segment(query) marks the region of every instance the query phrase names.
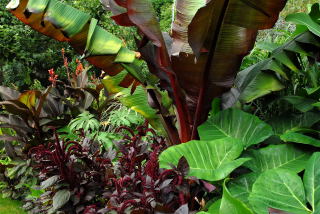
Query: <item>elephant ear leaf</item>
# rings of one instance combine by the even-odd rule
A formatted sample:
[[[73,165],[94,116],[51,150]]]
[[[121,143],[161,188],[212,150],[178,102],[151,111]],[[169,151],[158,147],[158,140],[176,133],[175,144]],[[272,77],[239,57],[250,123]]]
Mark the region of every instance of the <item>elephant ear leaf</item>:
[[[233,197],[227,188],[226,184],[226,180],[225,179],[223,186],[223,196],[221,202],[219,213],[224,214],[224,213],[241,214],[254,214],[253,211],[248,208],[246,204],[234,197]]]
[[[267,147],[257,150],[253,150],[248,152],[243,156],[253,158],[243,165],[257,173],[261,173],[268,170],[272,169],[277,168],[285,169],[293,171],[297,173],[301,172],[305,167],[308,160],[311,154],[292,145],[283,144],[281,145],[271,145]]]
[[[160,167],[165,168],[171,168],[172,164],[177,165],[181,157],[185,157],[187,159],[189,166],[189,176],[194,176],[200,179],[211,181],[217,181],[223,179],[227,176],[234,170],[250,159],[248,158],[243,158],[237,159],[240,155],[243,149],[241,143],[237,140],[230,138],[225,138],[217,140],[209,141],[192,141],[178,145],[170,147],[163,152],[161,154],[159,158]]]
[[[217,114],[212,116],[204,123],[198,127],[198,130],[201,140],[211,140],[223,138],[227,137],[231,137],[239,140],[245,149],[246,148],[252,145],[257,144],[261,142],[269,137],[273,134],[272,127],[262,121],[257,117],[253,115],[249,114],[237,109],[229,109],[222,111]]]
[[[301,179],[295,172],[287,170],[281,169],[273,169],[265,172],[261,174],[252,187],[252,191],[249,197],[249,201],[255,212],[261,214],[269,214],[269,208],[273,208],[279,210],[297,214],[310,214],[312,213],[306,205],[306,198],[303,184]]]
[[[320,153],[318,152],[312,155],[306,166],[306,168],[303,179],[305,188],[306,190],[306,196],[308,201],[312,207],[314,211],[314,213],[318,213],[320,210],[320,169],[319,165],[320,157]]]
[[[13,15],[14,15],[23,22],[43,34],[53,38],[59,41],[64,41],[69,43],[78,52],[84,56],[89,62],[97,67],[102,69],[110,75],[116,75],[124,69],[124,66],[130,66],[133,64],[137,64],[139,60],[136,56],[136,53],[127,49],[121,39],[118,38],[97,25],[97,20],[90,17],[91,16],[68,5],[62,3],[56,0],[12,0],[7,7]],[[134,75],[133,76],[140,81],[143,81],[140,76]],[[125,86],[129,86],[133,80],[131,76],[131,81]],[[136,69],[135,65],[132,69]]]

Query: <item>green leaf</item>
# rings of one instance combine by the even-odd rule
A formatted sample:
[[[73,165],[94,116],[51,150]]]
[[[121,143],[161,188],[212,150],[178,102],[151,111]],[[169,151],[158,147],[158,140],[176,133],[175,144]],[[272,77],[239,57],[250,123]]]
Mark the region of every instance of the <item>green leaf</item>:
[[[320,147],[320,140],[316,139],[306,135],[299,133],[298,133],[294,131],[287,131],[287,132],[281,135],[280,138],[285,142],[291,142],[305,144],[311,145],[316,147]]]
[[[270,75],[273,75],[275,79],[281,79],[289,81],[288,75],[289,77],[291,75],[291,71],[299,72],[302,66],[299,59],[300,58],[300,54],[312,57],[316,57],[319,52],[320,42],[319,37],[315,35],[309,31],[303,33],[298,35],[281,46],[273,51],[268,58],[255,64],[244,70],[239,72],[235,80],[235,87],[225,94],[224,97],[230,97],[223,104],[224,108],[229,108],[233,106],[240,98],[243,92],[252,88],[251,84],[254,84],[262,73],[266,72]],[[266,89],[264,92],[265,93],[269,92]],[[259,89],[258,84],[255,88]],[[254,88],[250,91],[254,92]],[[311,49],[315,51],[310,52]],[[261,92],[255,92],[258,94]],[[245,98],[243,102],[245,102]]]
[[[253,213],[244,203],[232,196],[226,186],[226,181],[225,179],[223,186],[223,196],[221,202],[220,208],[220,212],[218,213],[225,214],[223,213],[234,214],[253,214]]]
[[[285,88],[284,87],[284,86],[275,75],[270,74],[265,72],[260,72],[250,83],[242,92],[239,98],[239,99],[242,103],[246,103],[251,102],[256,99],[272,92],[279,91]],[[240,79],[242,75],[245,78],[246,73],[239,73],[239,77]]]
[[[279,46],[280,48],[280,45],[275,43],[269,42],[258,42],[256,45],[256,47],[262,50],[265,50],[271,52],[278,48]]]
[[[69,190],[63,189],[65,190],[60,190],[57,192],[55,194],[53,198],[53,209],[57,210],[58,209],[64,206],[69,200],[70,199],[71,193]]]
[[[230,192],[233,197],[236,198],[246,204],[250,204],[249,203],[248,197],[252,190],[252,187],[254,183],[259,176],[259,174],[257,173],[247,173],[249,174],[245,174],[235,179],[230,181],[228,185],[229,189]]]
[[[19,1],[13,0],[7,6],[11,13],[25,23],[41,33],[57,40],[69,42],[72,47],[79,53],[83,55],[90,63],[110,74],[115,75],[125,69],[123,65],[127,66],[129,74],[132,70],[134,76],[142,70],[136,66],[140,60],[136,57],[136,53],[126,48],[122,40],[113,35],[97,25],[97,20],[94,19],[89,15],[68,5],[55,0],[23,0]],[[123,86],[127,87],[133,82],[133,78],[128,74],[128,81]]]
[[[320,36],[320,25],[313,20],[308,14],[302,13],[298,13],[294,14],[291,14],[286,17],[286,21],[295,23],[295,24],[299,25],[303,25],[307,27],[310,31],[318,36]]]
[[[237,109],[227,109],[209,118],[205,123],[198,127],[199,134],[201,140],[212,140],[219,139],[227,137],[231,137],[239,140],[245,149],[251,145],[258,144],[269,137],[273,134],[272,127],[262,121],[257,117],[253,115],[249,114]]]
[[[297,173],[301,172],[304,168],[310,156],[310,153],[304,151],[299,149],[292,145],[283,144],[281,145],[271,145],[267,147],[262,149],[249,151],[244,157],[249,157],[252,159],[244,164],[244,165],[253,171],[259,173],[263,172],[267,170],[278,168],[290,170]]]
[[[310,159],[306,165],[306,169],[303,178],[305,188],[306,192],[306,196],[308,201],[312,207],[314,211],[318,211],[317,208],[320,208],[320,169],[319,165],[320,161],[320,153],[318,152],[317,152],[312,155]]]
[[[300,177],[294,172],[282,169],[272,169],[274,170],[269,170],[261,174],[260,176],[254,184],[252,190],[252,192],[249,197],[249,201],[255,212],[261,214],[269,214],[268,208],[274,208],[280,210],[285,211],[296,214],[310,214],[311,212],[306,206],[306,201],[304,189],[302,181]]]
[[[56,176],[53,176],[45,180],[46,181],[41,182],[41,189],[45,189],[52,186],[53,185],[58,181],[60,177],[59,175],[54,175]]]
[[[187,159],[190,169],[189,176],[195,176],[201,179],[211,181],[215,181],[223,179],[231,173],[235,169],[240,166],[245,162],[249,160],[248,158],[243,158],[237,159],[240,155],[243,149],[242,145],[238,140],[230,138],[225,138],[212,141],[192,141],[178,145],[169,147],[159,155],[160,168],[171,168],[171,164],[177,165],[181,157],[185,157]]]
[[[287,96],[280,98],[288,102],[293,105],[296,109],[302,112],[306,112],[312,110],[314,106],[312,105],[314,104],[318,101],[311,99],[309,99],[304,97],[298,96]]]
[[[164,133],[163,129],[160,123],[160,118],[155,109],[151,108],[148,102],[148,98],[147,91],[141,86],[136,87],[132,95],[131,88],[125,88],[118,86],[124,79],[126,75],[126,71],[123,71],[117,75],[113,76],[108,76],[103,79],[102,82],[104,86],[109,93],[113,94],[114,98],[119,100],[123,105],[129,108],[138,113],[148,120],[151,125],[157,130],[162,133]]]
[[[287,114],[273,118],[269,121],[268,122],[273,128],[275,132],[275,134],[279,135],[283,134],[287,131],[296,128],[308,128],[310,127],[319,121],[320,121],[320,113],[316,112],[307,112],[303,114],[290,114],[292,115]]]

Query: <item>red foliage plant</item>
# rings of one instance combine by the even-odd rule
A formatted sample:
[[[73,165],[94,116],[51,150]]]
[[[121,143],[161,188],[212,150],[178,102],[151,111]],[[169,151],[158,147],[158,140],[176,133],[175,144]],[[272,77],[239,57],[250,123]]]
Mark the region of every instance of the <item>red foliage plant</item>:
[[[200,206],[198,202],[204,197],[205,193],[210,191],[208,184],[195,178],[185,178],[188,172],[188,165],[186,160],[182,158],[177,167],[172,166],[172,169],[160,169],[158,159],[160,152],[164,150],[166,146],[164,139],[155,135],[154,130],[150,129],[145,126],[139,126],[136,133],[127,127],[120,127],[119,131],[127,132],[122,140],[115,142],[116,148],[108,151],[100,151],[92,141],[85,139],[81,142],[65,142],[60,140],[56,134],[55,143],[45,146],[42,145],[34,148],[30,151],[35,162],[37,163],[36,168],[40,169],[41,179],[46,180],[55,176],[58,178],[56,183],[47,188],[47,191],[42,198],[47,197],[46,201],[54,196],[55,193],[62,189],[69,191],[71,196],[59,210],[68,213],[83,213],[87,214],[98,213],[105,213],[110,211],[114,211],[118,213],[153,213],[157,212],[168,213],[173,213],[177,210],[182,207],[189,210],[199,210]],[[40,202],[37,209],[39,210],[49,209],[49,207],[44,208],[44,204]]]

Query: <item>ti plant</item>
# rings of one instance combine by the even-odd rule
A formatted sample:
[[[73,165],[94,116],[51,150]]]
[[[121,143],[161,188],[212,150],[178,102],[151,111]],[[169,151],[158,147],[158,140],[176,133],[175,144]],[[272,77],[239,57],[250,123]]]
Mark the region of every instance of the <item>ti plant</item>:
[[[117,82],[124,87],[131,85],[132,98],[126,96],[123,102],[131,108],[145,115],[149,116],[150,124],[162,123],[171,144],[176,144],[198,138],[197,127],[206,120],[213,98],[218,97],[230,89],[243,57],[252,49],[258,30],[272,27],[276,21],[279,13],[285,5],[286,0],[247,0],[243,1],[231,0],[212,1],[196,0],[176,0],[174,12],[174,18],[170,35],[161,33],[158,21],[150,1],[146,0],[116,0],[102,1],[106,8],[110,8],[114,14],[113,18],[118,25],[127,26],[134,26],[139,30],[140,38],[137,37],[138,53],[128,50],[122,41],[97,25],[97,20],[92,19],[89,15],[61,3],[56,0],[12,0],[7,7],[16,17],[36,30],[55,39],[68,42],[91,63],[113,76],[121,74],[122,78]],[[145,78],[140,67],[142,60],[146,62],[150,72],[158,78],[160,83],[160,89],[155,85],[150,83],[153,78]],[[148,96],[148,101],[154,109],[140,104],[146,101],[145,94],[147,90]],[[168,95],[172,100],[173,108],[167,105]],[[135,96],[134,88],[140,89],[140,96]],[[164,89],[168,93],[162,93]]]

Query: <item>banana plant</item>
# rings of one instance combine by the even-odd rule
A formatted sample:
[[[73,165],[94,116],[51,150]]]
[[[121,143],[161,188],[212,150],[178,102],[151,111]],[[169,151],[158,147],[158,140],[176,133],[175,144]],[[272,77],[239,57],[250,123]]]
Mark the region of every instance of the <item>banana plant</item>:
[[[121,82],[123,86],[131,85],[134,80],[147,87],[148,83],[142,77],[139,67],[141,61],[140,56],[146,62],[151,73],[158,77],[160,81],[160,88],[166,90],[173,103],[176,112],[174,116],[168,114],[168,110],[163,107],[161,93],[153,87],[148,89],[149,100],[160,115],[166,130],[172,143],[176,144],[198,138],[197,127],[206,120],[213,99],[220,96],[231,88],[243,57],[252,49],[258,30],[271,28],[278,18],[279,13],[286,4],[286,0],[240,0],[177,0],[174,9],[174,18],[170,35],[161,32],[158,20],[149,0],[116,0],[102,1],[106,8],[110,8],[114,14],[113,18],[117,24],[124,26],[134,26],[138,28],[141,38],[138,42],[138,53],[127,49],[121,40],[99,27],[95,19],[91,19],[89,15],[61,3],[56,0],[12,0],[7,7],[16,17],[36,30],[60,41],[67,41],[92,64],[103,69],[112,76],[124,70],[130,75]]]
[[[284,89],[287,84],[293,82],[291,77],[296,74],[308,77],[307,82],[308,88],[303,89],[307,95],[308,99],[301,99],[300,97],[284,97],[283,99],[299,108],[298,110],[305,112],[313,108],[312,104],[314,104],[318,101],[312,99],[319,89],[317,71],[319,68],[320,40],[320,4],[317,3],[313,5],[309,14],[303,13],[291,14],[286,17],[286,20],[297,25],[296,30],[291,38],[286,43],[271,50],[268,58],[238,73],[235,82],[235,87],[223,95],[223,107],[228,108],[232,106],[237,102],[246,103],[250,102],[273,91],[278,91]],[[302,100],[303,100],[304,104],[302,106]]]

